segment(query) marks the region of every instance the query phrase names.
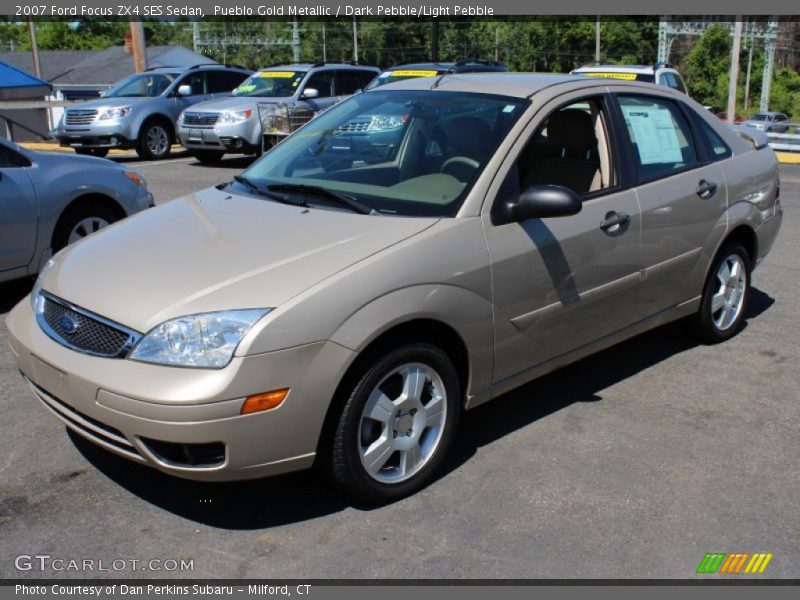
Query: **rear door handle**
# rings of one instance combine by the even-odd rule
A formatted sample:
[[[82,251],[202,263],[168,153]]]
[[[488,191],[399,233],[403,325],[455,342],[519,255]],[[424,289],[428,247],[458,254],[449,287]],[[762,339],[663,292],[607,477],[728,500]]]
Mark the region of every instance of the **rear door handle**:
[[[717,189],[717,185],[714,181],[701,180],[698,185],[696,189],[696,193],[699,197],[703,199],[707,199],[713,196]]]
[[[600,224],[600,228],[604,231],[610,231],[615,232],[617,231],[630,222],[631,218],[627,213],[619,213],[612,211],[607,213],[604,219]]]

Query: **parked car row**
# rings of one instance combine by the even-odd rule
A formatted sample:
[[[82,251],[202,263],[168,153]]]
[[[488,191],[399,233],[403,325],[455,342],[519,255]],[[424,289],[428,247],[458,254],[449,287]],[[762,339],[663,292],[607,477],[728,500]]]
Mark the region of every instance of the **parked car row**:
[[[768,145],[749,142],[678,90],[625,78],[497,73],[444,74],[405,78],[352,96],[323,111],[229,182],[171,201],[68,246],[46,263],[30,296],[12,310],[6,322],[16,363],[38,400],[71,430],[113,453],[179,477],[209,481],[256,478],[315,466],[344,492],[367,501],[393,501],[431,482],[452,447],[461,414],[537,377],[663,323],[686,317],[697,335],[709,344],[728,340],[743,326],[752,272],[770,251],[783,221],[777,160]],[[250,75],[243,91],[219,104],[217,121],[256,110],[251,93],[308,104],[337,96],[346,67],[283,65]],[[228,151],[220,136],[188,133],[204,150]],[[105,166],[107,177],[138,185],[121,167]]]

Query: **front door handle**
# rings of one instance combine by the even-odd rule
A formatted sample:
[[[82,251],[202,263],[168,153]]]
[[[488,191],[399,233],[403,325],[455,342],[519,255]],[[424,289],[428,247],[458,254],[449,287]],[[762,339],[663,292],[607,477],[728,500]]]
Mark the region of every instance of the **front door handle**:
[[[605,218],[600,222],[600,227],[603,231],[615,233],[631,222],[631,217],[626,213],[619,213],[612,211],[605,215]]]
[[[712,197],[715,193],[717,189],[717,185],[715,182],[706,180],[701,180],[698,185],[696,189],[696,194],[702,199],[707,199]]]

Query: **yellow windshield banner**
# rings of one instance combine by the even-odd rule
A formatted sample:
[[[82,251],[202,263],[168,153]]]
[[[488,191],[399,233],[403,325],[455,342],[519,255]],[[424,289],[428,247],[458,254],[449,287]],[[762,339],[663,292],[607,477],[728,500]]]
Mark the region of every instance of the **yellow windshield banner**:
[[[261,72],[257,75],[261,78],[292,78],[297,74],[293,72],[277,71],[264,71],[266,72]]]
[[[391,77],[429,77],[436,76],[439,72],[435,70],[396,70],[391,72]]]
[[[632,73],[612,72],[586,72],[577,74],[589,77],[609,78],[625,80],[632,81],[636,80],[637,75]]]

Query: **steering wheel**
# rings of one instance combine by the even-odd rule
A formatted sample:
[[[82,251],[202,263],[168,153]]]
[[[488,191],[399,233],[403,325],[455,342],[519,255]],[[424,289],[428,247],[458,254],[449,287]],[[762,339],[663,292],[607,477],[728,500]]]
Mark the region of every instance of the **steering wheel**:
[[[442,165],[440,169],[440,173],[446,173],[448,168],[455,165],[462,164],[474,170],[478,169],[480,167],[480,163],[472,158],[461,156],[455,156],[446,160]]]

